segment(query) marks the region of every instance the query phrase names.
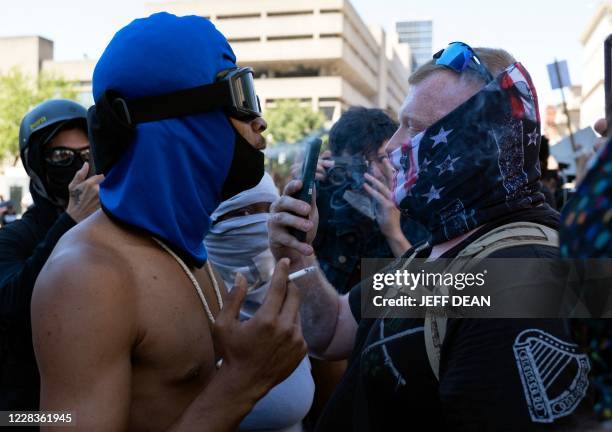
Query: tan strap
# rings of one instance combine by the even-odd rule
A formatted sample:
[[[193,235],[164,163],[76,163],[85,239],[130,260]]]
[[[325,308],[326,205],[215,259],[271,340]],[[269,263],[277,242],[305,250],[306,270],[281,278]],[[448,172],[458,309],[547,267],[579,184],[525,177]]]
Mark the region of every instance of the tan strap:
[[[439,381],[439,371],[441,347],[446,333],[447,325],[447,318],[431,313],[426,313],[424,325],[424,330],[425,346],[430,365],[435,376]]]
[[[558,247],[559,242],[557,231],[540,224],[528,222],[515,222],[495,228],[477,239],[462,250],[458,254],[445,269],[445,273],[451,272],[455,273],[469,268],[499,250],[522,245],[540,245]],[[446,334],[448,317],[439,314],[440,309],[433,310],[427,309],[424,323],[424,330],[425,346],[430,365],[435,376],[439,381],[440,354],[443,341]]]
[[[517,222],[501,226],[485,234],[458,253],[457,257],[476,257],[483,258],[490,255],[496,251],[502,249],[515,246],[529,244],[540,244],[549,246],[558,247],[558,233],[554,230],[550,228],[539,224],[527,222]]]

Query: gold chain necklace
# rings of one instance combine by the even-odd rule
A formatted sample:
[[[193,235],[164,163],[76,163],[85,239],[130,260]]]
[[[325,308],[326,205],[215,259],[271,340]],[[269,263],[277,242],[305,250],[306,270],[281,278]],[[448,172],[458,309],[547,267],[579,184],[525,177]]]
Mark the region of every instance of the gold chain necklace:
[[[198,282],[192,272],[187,266],[182,259],[163,242],[159,239],[155,237],[152,237],[167,253],[173,257],[191,281],[204,307],[206,313],[211,323],[215,324],[215,319],[204,294]],[[218,283],[214,276],[212,268],[209,260],[206,260],[206,268],[213,285],[220,309],[223,309],[223,302]],[[219,359],[216,363],[217,370],[221,367],[223,359]]]

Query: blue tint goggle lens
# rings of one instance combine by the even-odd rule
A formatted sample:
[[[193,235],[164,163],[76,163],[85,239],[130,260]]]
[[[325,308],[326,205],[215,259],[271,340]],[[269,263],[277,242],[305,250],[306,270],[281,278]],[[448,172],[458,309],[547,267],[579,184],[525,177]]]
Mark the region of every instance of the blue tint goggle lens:
[[[478,57],[470,46],[462,42],[453,42],[445,49],[441,50],[432,56],[436,60],[436,64],[444,66],[458,73],[461,73],[469,68],[475,71],[484,78],[487,83],[493,79],[492,75],[484,65],[480,61]]]

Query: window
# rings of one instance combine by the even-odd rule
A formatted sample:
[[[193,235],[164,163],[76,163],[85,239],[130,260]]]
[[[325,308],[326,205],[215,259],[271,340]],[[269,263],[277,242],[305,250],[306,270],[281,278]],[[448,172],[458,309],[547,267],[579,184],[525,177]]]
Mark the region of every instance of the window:
[[[253,18],[257,18],[261,17],[261,13],[245,13],[243,14],[233,14],[217,15],[217,20],[234,19]]]
[[[273,12],[269,12],[268,11],[267,16],[272,17],[293,16],[300,15],[310,15],[314,14],[314,10],[307,10],[305,11],[291,11]]]
[[[261,40],[260,37],[244,37],[240,38],[227,38],[228,42],[232,43],[245,42],[258,42]]]
[[[288,40],[309,39],[313,39],[314,36],[311,34],[309,35],[296,35],[276,36],[268,36],[267,39],[269,41],[277,41]]]
[[[320,69],[312,67],[306,67],[302,65],[289,69],[281,70],[276,70],[273,76],[279,78],[300,77],[309,77],[320,76]]]
[[[265,69],[261,69],[257,68],[259,69],[255,69],[253,74],[255,79],[264,79],[272,76],[269,70]]]

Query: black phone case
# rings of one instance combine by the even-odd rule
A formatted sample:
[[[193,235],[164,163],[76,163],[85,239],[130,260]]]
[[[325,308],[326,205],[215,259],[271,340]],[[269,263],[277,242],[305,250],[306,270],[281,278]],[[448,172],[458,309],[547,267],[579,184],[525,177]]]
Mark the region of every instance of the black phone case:
[[[311,205],[317,165],[322,143],[321,139],[315,138],[307,144],[306,154],[302,168],[302,174],[301,179],[303,183],[302,189],[294,194],[293,197]],[[306,238],[306,232],[292,228],[289,232],[301,242],[304,242]]]
[[[605,74],[604,84],[605,86],[605,103],[607,127],[606,134],[607,138],[612,136],[612,34],[604,41],[604,52]]]

